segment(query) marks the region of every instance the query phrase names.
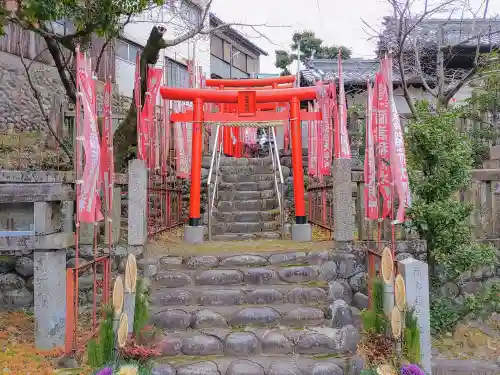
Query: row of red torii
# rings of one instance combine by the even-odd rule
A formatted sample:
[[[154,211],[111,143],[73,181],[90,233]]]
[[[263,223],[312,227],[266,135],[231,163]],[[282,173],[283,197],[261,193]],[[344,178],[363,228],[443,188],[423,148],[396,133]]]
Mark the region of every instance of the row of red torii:
[[[307,221],[306,214],[304,176],[302,156],[301,121],[325,121],[324,117],[328,117],[327,123],[333,131],[333,142],[334,150],[339,150],[341,142],[340,133],[334,126],[332,113],[321,106],[319,111],[301,111],[300,106],[301,101],[317,101],[319,91],[331,104],[335,95],[335,87],[333,83],[323,86],[321,82],[318,87],[294,87],[295,76],[283,76],[274,78],[237,80],[223,79],[205,79],[204,88],[186,88],[160,87],[160,94],[164,100],[173,100],[193,103],[192,110],[170,114],[170,123],[180,122],[193,124],[192,131],[191,178],[189,209],[189,220],[186,226],[184,238],[187,243],[199,243],[203,241],[204,235],[200,208],[201,188],[202,150],[203,145],[202,132],[202,125],[213,123],[229,124],[249,122],[255,123],[264,122],[290,122],[293,180],[295,211],[295,224],[292,228],[292,240],[311,240],[311,228]],[[204,111],[206,102],[219,105],[219,111],[215,113]],[[229,127],[225,126],[223,131],[229,131]],[[228,140],[229,136],[221,137]],[[335,157],[341,156],[336,153]]]

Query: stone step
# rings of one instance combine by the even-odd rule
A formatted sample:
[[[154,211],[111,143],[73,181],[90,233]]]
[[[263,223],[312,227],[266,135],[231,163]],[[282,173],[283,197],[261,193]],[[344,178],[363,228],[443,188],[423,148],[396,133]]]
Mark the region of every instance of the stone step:
[[[173,356],[234,356],[247,357],[261,354],[270,355],[347,355],[356,353],[356,346],[359,340],[359,332],[354,326],[350,325],[338,329],[322,327],[314,327],[302,329],[295,329],[284,327],[273,329],[253,327],[249,327],[243,330],[233,330],[226,328],[219,328],[203,327],[205,321],[198,321],[201,328],[189,331],[165,332],[156,339],[157,347],[162,356],[168,357]]]
[[[248,211],[262,211],[273,210],[278,208],[278,201],[274,198],[269,199],[260,199],[241,201],[219,200],[217,204],[217,209],[222,212]]]
[[[229,191],[231,190],[225,190],[219,191],[218,195],[218,199],[224,201],[253,200],[264,199],[268,199],[275,198],[276,194],[276,190],[268,189],[270,190],[265,190],[245,191],[243,190],[239,191],[235,190]]]
[[[158,328],[169,330],[183,330],[201,328],[200,326],[214,328],[257,326],[275,327],[283,325],[291,327],[302,327],[321,326],[326,323],[329,312],[328,304],[318,304],[314,306],[305,306],[298,304],[280,304],[278,305],[238,306],[212,306],[208,307],[192,306],[176,306],[166,307],[152,305],[151,310],[151,323]]]
[[[326,277],[331,278],[336,275],[336,269],[332,271],[330,267],[324,267],[304,265],[286,267],[269,267],[230,269],[206,269],[194,270],[190,269],[162,271],[157,274],[153,282],[156,288],[181,288],[197,286],[216,286],[220,287],[225,286],[250,285],[278,285],[303,284],[312,283],[316,284]],[[230,268],[230,262],[226,265]],[[331,271],[332,275],[327,274]]]
[[[260,232],[270,232],[278,230],[280,225],[277,221],[273,222],[233,222],[217,223],[212,225],[212,233],[215,234],[238,233],[258,234]]]
[[[186,360],[184,356],[166,358],[163,364],[154,365],[154,375],[273,375],[359,375],[363,369],[363,362],[361,358],[353,356],[330,356],[326,355],[321,357],[308,355],[264,355],[260,356],[250,356],[243,358],[240,356],[215,356],[209,359],[193,358]]]
[[[258,233],[229,233],[213,235],[212,238],[213,241],[222,241],[220,242],[229,241],[245,241],[254,240],[269,239],[267,240],[274,239],[280,239],[281,237],[280,233],[274,232],[260,232]]]
[[[272,165],[272,159],[268,156],[260,158],[237,158],[221,156],[219,167],[226,166],[242,167],[249,166],[263,166]],[[210,169],[211,157],[204,157],[202,163],[204,168]]]
[[[269,222],[278,220],[280,213],[278,208],[274,210],[266,211],[250,211],[228,212],[215,212],[214,215],[216,219],[220,222]]]
[[[171,270],[174,268],[181,268],[198,271],[217,268],[224,269],[245,268],[268,267],[281,267],[305,265],[318,266],[324,266],[318,270],[320,274],[332,273],[330,280],[335,279],[337,275],[337,269],[342,272],[340,276],[343,278],[354,271],[355,261],[355,256],[351,254],[345,253],[336,254],[327,250],[311,251],[291,251],[247,252],[242,253],[226,252],[199,255],[177,256],[164,256],[159,259],[159,270]]]
[[[222,181],[218,183],[218,188],[220,192],[225,191],[253,191],[270,190],[274,190],[274,180],[267,180],[269,181],[249,182],[228,182]]]
[[[296,285],[243,286],[214,288],[213,286],[203,287],[177,288],[157,288],[153,283],[153,291],[151,297],[151,301],[153,305],[166,307],[171,306],[188,306],[192,305],[205,306],[227,306],[250,305],[263,305],[289,303],[293,304],[314,305],[322,303],[332,302],[332,298],[328,296],[328,285],[319,283],[320,286]]]
[[[273,169],[272,165],[267,165],[263,166],[257,165],[248,165],[246,166],[220,166],[219,169],[220,174],[225,178],[226,176],[236,174],[240,175],[259,174],[273,174]]]
[[[260,182],[265,181],[274,183],[275,175],[272,173],[267,173],[253,174],[247,173],[249,174],[236,174],[226,175],[222,176],[221,181],[228,183],[232,183],[253,182]]]

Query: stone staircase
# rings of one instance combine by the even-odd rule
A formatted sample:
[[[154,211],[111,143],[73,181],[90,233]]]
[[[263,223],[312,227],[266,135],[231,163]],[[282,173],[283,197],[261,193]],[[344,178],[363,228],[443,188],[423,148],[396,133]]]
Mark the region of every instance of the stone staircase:
[[[279,203],[277,198],[272,163],[272,159],[268,157],[264,158],[236,158],[222,157],[219,170],[218,197],[212,216],[212,240],[220,240],[224,241],[260,239],[258,238],[273,239],[280,238],[280,221]]]
[[[146,268],[143,274],[152,275],[147,269],[157,271],[151,286],[152,322],[161,333],[157,343],[162,355],[161,364],[156,366],[157,375],[325,375],[356,375],[360,373],[362,363],[354,356],[359,338],[359,310],[348,305],[353,302],[353,292],[346,278],[342,278],[347,270],[344,260],[332,260],[331,253],[326,251],[296,252],[264,252],[240,254],[228,253],[163,257]]]

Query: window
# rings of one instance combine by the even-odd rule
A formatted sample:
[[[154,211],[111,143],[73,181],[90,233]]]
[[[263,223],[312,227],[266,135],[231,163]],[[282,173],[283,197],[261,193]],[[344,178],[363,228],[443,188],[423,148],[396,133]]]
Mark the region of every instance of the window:
[[[244,53],[234,48],[233,47],[232,54],[232,65],[237,68],[241,70],[247,72],[246,56]]]
[[[257,70],[258,65],[257,64],[257,60],[249,56],[247,56],[247,72],[250,73],[259,73],[258,68]]]
[[[176,61],[166,58],[165,65],[166,63],[166,80],[167,86],[172,87],[189,87],[189,76],[188,71],[186,66],[176,62]]]
[[[212,36],[211,39],[211,54],[221,59],[223,59],[224,54],[223,45],[223,40],[216,36]]]
[[[143,49],[136,46],[126,42],[122,40],[116,40],[115,43],[115,53],[118,58],[122,59],[135,64],[137,52],[142,50]]]
[[[223,58],[226,62],[230,62],[231,58],[231,52],[232,48],[231,44],[225,41],[223,41]]]
[[[190,2],[186,0],[183,0],[181,4],[180,11],[181,18],[186,21],[194,25],[199,25],[201,21],[201,13],[200,9]]]

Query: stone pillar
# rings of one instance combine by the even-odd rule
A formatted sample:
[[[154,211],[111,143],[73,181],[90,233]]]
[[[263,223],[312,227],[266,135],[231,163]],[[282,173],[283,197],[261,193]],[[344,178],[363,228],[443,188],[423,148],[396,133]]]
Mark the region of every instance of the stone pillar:
[[[111,244],[117,244],[120,236],[121,220],[121,187],[113,187],[113,193],[112,210],[110,215],[111,223],[106,216],[105,221],[105,234],[104,243],[108,245],[109,239],[109,231],[111,231]]]
[[[147,240],[147,221],[146,210],[148,202],[147,197],[147,181],[148,183],[147,169],[144,161],[137,159],[135,159],[129,162],[129,169],[128,190],[128,245],[144,245]]]
[[[57,347],[64,347],[65,341],[66,303],[66,250],[55,250],[51,251],[34,251],[34,304],[36,347],[41,350],[48,350]]]
[[[345,159],[335,158],[333,162],[333,169],[332,173],[333,179],[333,207],[334,229],[333,237],[334,241],[339,242],[352,241],[354,232],[354,219],[352,209],[351,167],[351,159]]]
[[[404,278],[406,290],[406,297],[408,308],[415,308],[415,313],[420,331],[421,366],[426,374],[432,375],[431,370],[431,356],[430,315],[429,288],[429,283],[428,266],[426,263],[410,258],[405,259],[405,260],[398,262],[398,269]]]

